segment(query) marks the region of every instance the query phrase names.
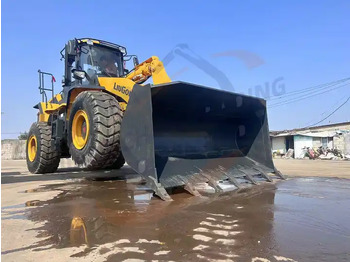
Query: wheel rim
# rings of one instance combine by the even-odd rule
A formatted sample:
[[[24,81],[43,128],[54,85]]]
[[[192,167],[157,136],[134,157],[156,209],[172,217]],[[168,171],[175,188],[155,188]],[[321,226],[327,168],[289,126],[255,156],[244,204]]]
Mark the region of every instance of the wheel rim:
[[[31,162],[33,162],[36,156],[37,150],[37,140],[35,135],[31,135],[28,141],[28,157]]]
[[[82,238],[81,240],[82,236],[84,244],[88,244],[88,239],[86,227],[84,222],[82,218],[78,217],[75,217],[72,219],[70,233],[70,238],[71,244],[75,245],[79,245],[82,244],[81,242]]]
[[[80,150],[84,148],[87,142],[89,134],[89,122],[88,117],[85,111],[81,110],[77,111],[73,119],[72,128],[72,137],[73,143],[75,147],[76,148]]]

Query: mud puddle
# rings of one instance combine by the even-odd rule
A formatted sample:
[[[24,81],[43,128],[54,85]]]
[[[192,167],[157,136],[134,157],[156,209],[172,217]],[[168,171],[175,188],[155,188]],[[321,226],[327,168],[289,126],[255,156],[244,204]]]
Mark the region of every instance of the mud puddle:
[[[57,190],[61,193],[49,201],[29,201],[25,204],[30,207],[25,213],[26,218],[35,222],[45,222],[38,236],[38,242],[43,245],[52,245],[52,248],[63,248],[75,246],[85,246],[84,252],[73,253],[72,257],[92,256],[103,258],[108,261],[121,261],[129,259],[172,261],[350,261],[350,181],[343,179],[311,178],[294,178],[274,184],[265,184],[240,191],[206,197],[194,197],[182,191],[174,192],[172,202],[164,202],[155,197],[140,184],[116,180],[97,181],[91,180],[79,181],[41,187],[36,190]]]

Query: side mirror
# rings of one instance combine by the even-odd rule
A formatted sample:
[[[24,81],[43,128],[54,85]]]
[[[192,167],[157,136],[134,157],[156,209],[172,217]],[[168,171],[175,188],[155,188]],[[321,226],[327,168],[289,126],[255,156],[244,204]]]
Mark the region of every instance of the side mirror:
[[[135,68],[137,65],[139,65],[139,61],[137,57],[135,55],[133,58],[133,63]]]
[[[68,55],[74,55],[75,57],[76,53],[76,40],[69,40],[67,44],[66,45],[66,51]]]
[[[82,70],[73,69],[72,71],[73,75],[74,78],[78,80],[84,80],[82,79],[86,78],[86,72]]]

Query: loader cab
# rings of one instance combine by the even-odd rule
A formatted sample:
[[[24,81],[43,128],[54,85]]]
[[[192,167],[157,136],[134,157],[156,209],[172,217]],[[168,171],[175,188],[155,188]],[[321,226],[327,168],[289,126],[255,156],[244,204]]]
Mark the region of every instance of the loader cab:
[[[124,58],[127,54],[125,48],[121,46],[107,42],[93,39],[75,39],[68,42],[65,47],[65,69],[64,86],[89,85],[98,85],[98,77],[123,77],[127,71],[124,67]]]

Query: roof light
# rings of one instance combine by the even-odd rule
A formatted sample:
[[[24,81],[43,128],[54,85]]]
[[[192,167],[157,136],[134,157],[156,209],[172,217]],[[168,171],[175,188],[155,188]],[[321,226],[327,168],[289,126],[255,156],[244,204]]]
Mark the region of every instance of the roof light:
[[[125,55],[126,53],[126,48],[122,47],[119,47],[119,51],[123,54]]]

